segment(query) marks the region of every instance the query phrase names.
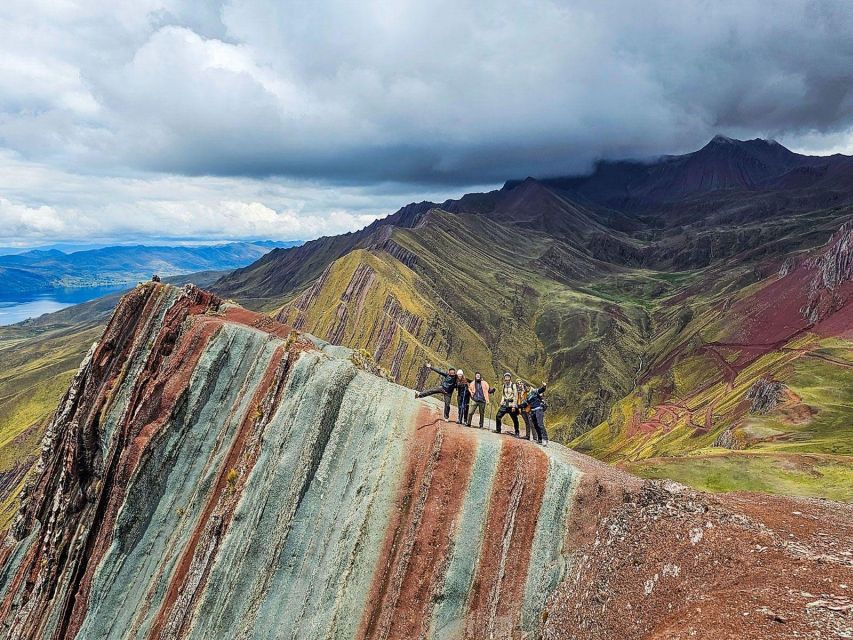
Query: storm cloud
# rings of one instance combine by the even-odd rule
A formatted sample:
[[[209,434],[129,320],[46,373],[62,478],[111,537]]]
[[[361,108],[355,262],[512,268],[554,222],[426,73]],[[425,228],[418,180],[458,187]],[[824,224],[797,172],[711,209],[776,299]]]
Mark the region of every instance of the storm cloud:
[[[120,229],[112,218],[118,209],[180,227],[181,235],[252,235],[239,225],[227,234],[227,203],[264,207],[280,218],[260,215],[253,232],[280,237],[309,237],[357,226],[407,200],[456,195],[473,186],[496,184],[507,178],[583,172],[599,158],[643,157],[694,150],[717,132],[736,137],[772,137],[797,150],[812,152],[852,151],[853,134],[853,7],[848,2],[655,0],[638,3],[613,0],[366,1],[194,0],[6,0],[0,7],[0,142],[8,171],[52,173],[59,184],[74,184],[66,193],[45,183],[48,193],[11,187],[8,173],[0,189],[0,238],[54,237],[78,229],[148,234],[139,224]],[[65,231],[51,222],[50,211],[66,219]]]

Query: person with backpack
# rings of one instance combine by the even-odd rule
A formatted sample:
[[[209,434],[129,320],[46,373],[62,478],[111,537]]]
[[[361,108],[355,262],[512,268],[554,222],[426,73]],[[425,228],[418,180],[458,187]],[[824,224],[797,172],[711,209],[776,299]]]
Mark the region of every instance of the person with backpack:
[[[469,384],[468,389],[470,398],[472,403],[467,418],[467,427],[471,426],[474,414],[479,411],[479,429],[484,428],[485,408],[490,401],[490,396],[495,390],[490,388],[487,382],[483,380],[480,372],[476,372],[473,380]]]
[[[466,424],[468,420],[469,396],[469,381],[465,378],[463,369],[458,369],[457,374],[456,388],[457,396],[457,423],[461,425]]]
[[[543,383],[541,387],[529,391],[527,397],[520,407],[522,410],[528,407],[531,409],[531,418],[538,436],[536,442],[544,446],[548,446],[548,437],[544,419],[544,413],[547,408],[547,404],[543,396],[546,390],[547,383]]]
[[[516,384],[512,382],[512,375],[508,372],[503,375],[503,385],[501,389],[501,403],[495,418],[496,426],[495,433],[502,433],[502,419],[504,415],[509,414],[514,426],[514,436],[519,437],[518,408],[517,400],[518,392]]]
[[[430,363],[426,363],[425,367],[442,376],[442,381],[439,386],[420,392],[415,392],[415,398],[422,398],[440,393],[443,394],[444,406],[444,419],[449,421],[450,413],[450,406],[452,394],[457,386],[457,372],[454,367],[450,367],[447,371],[434,367]]]
[[[531,408],[526,405],[523,409],[519,407],[519,412],[524,422],[526,430],[524,438],[528,440],[538,440],[537,436],[533,435],[533,431],[534,429],[531,416]],[[528,385],[519,378],[516,382],[518,393],[518,405],[521,407],[526,399],[529,389]]]

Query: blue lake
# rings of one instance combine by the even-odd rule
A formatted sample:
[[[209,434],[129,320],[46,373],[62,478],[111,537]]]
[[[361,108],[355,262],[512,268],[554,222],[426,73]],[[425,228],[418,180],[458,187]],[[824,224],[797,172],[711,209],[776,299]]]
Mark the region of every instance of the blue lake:
[[[0,325],[14,324],[30,318],[34,318],[46,313],[51,313],[73,305],[78,304],[116,292],[126,290],[133,286],[130,284],[104,286],[80,288],[56,289],[37,294],[26,294],[16,298],[7,296],[0,299]]]

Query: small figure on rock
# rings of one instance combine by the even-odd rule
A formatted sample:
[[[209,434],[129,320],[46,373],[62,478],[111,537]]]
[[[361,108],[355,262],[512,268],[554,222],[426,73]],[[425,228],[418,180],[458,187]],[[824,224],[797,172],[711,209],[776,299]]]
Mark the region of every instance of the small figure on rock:
[[[518,406],[517,401],[518,392],[516,384],[512,380],[512,375],[507,371],[503,377],[503,385],[501,391],[501,403],[495,418],[495,433],[502,433],[502,419],[504,415],[509,414],[514,427],[514,434],[517,438],[520,435],[518,417]]]
[[[426,363],[424,367],[433,371],[443,377],[443,379],[440,386],[414,394],[416,398],[421,398],[441,393],[444,401],[444,419],[448,420],[450,416],[450,404],[453,391],[457,388],[457,372],[454,367],[450,367],[447,371],[433,367],[430,363]]]
[[[462,369],[457,370],[457,382],[456,386],[457,394],[457,423],[462,425],[467,423],[469,402],[469,385],[470,381],[466,378]]]
[[[153,282],[160,283],[161,281],[161,279],[159,275],[157,274],[153,274],[151,280]]]
[[[538,437],[535,442],[544,446],[548,446],[548,437],[544,419],[544,413],[547,408],[547,404],[543,396],[546,390],[547,383],[543,383],[541,387],[531,389],[528,393],[526,400],[520,405],[520,409],[523,410],[529,407],[531,410],[531,418]]]
[[[472,424],[472,421],[475,414],[479,411],[479,428],[482,429],[484,424],[486,405],[490,403],[490,394],[494,393],[494,389],[490,388],[487,382],[483,380],[480,372],[475,372],[474,380],[469,383],[468,390],[472,405],[468,414],[466,423],[469,428]]]

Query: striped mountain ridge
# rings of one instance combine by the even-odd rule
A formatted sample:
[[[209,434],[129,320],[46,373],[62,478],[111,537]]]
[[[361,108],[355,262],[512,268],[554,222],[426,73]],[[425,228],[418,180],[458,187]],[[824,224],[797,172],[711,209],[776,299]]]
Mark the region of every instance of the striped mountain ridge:
[[[785,632],[826,633],[843,628],[847,599],[834,592],[809,605],[808,593],[827,593],[833,584],[851,583],[851,507],[762,496],[708,497],[672,483],[645,482],[557,445],[548,448],[443,422],[437,404],[414,400],[409,390],[364,370],[374,368],[355,352],[320,341],[198,289],[147,283],[125,295],[101,338],[88,353],[47,429],[39,462],[10,533],[0,549],[0,638],[39,638],[277,638],[567,638],[780,637],[779,617],[786,621]],[[739,611],[773,607],[772,615],[757,614],[747,620]]]
[[[89,352],[47,431],[34,482],[28,489],[3,552],[1,617],[7,638],[430,637],[476,636],[483,630],[496,637],[515,637],[538,628],[542,609],[566,572],[565,537],[572,498],[582,473],[565,450],[545,450],[518,442],[465,432],[443,423],[434,405],[414,400],[408,390],[357,368],[349,350],[310,341],[271,319],[226,304],[199,289],[146,284],[126,295],[98,344]]]

